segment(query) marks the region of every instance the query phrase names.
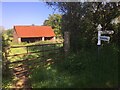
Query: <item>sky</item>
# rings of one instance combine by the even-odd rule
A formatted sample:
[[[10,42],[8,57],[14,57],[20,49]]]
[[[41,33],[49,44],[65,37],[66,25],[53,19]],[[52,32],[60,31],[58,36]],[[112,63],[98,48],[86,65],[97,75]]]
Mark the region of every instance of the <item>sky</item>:
[[[2,26],[6,29],[10,29],[13,28],[14,25],[31,25],[33,24],[38,25],[42,25],[45,19],[46,20],[48,18],[49,14],[52,14],[59,13],[57,9],[55,12],[52,8],[47,6],[46,3],[42,2],[2,2],[2,15],[0,13],[0,16],[2,16]],[[1,22],[0,24],[1,26]]]
[[[2,3],[0,1],[0,27],[2,24]]]

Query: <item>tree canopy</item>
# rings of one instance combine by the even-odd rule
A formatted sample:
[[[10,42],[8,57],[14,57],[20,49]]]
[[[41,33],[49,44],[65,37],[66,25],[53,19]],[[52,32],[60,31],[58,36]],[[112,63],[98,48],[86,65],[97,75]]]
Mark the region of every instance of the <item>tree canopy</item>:
[[[62,16],[59,14],[52,14],[54,15],[49,15],[48,19],[44,21],[43,25],[47,26],[51,26],[53,28],[56,35],[56,36],[60,36],[61,34],[61,22]]]
[[[63,14],[62,19],[62,30],[65,31],[69,31],[71,33],[70,36],[71,48],[73,51],[77,51],[81,49],[83,47],[88,47],[92,44],[95,44],[97,40],[97,31],[96,26],[97,28],[98,24],[101,24],[103,28],[102,29],[102,30],[106,30],[107,29],[112,30],[110,29],[117,30],[114,27],[113,23],[112,25],[111,22],[112,20],[117,17],[120,16],[120,2],[82,2],[84,3],[80,2],[48,2],[50,3],[46,3],[51,6],[52,4],[55,7],[59,8]],[[118,33],[116,30],[115,33]],[[118,28],[117,29],[118,31]]]

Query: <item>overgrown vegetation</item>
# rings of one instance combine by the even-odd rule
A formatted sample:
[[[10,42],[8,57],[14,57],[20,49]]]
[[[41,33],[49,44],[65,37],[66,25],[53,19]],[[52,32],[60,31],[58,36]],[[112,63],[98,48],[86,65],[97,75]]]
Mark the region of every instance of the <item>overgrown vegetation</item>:
[[[98,54],[97,46],[92,47],[94,48],[88,49],[84,49],[82,50],[77,54],[72,53],[67,57],[65,59],[61,57],[62,58],[59,58],[55,59],[55,63],[46,65],[46,67],[39,67],[33,70],[33,74],[30,75],[31,80],[33,88],[53,88],[51,87],[58,88],[74,88],[72,87],[79,88],[110,88],[117,87],[118,85],[118,48],[113,45],[108,44],[108,45],[103,46],[100,48],[99,55]]]
[[[60,38],[58,37],[62,36],[61,26],[62,16],[63,15],[57,14],[52,14],[54,15],[49,15],[48,20],[45,20],[43,24],[43,25],[47,26],[51,26],[52,27],[57,38]]]
[[[6,68],[2,70],[6,70],[7,68],[8,72],[6,72],[2,71],[4,72],[3,77],[4,75],[3,80],[4,80],[3,83],[3,88],[13,88],[13,82],[16,82],[14,81],[18,79],[14,76],[13,75],[13,71],[11,70],[9,70],[9,68],[13,68],[19,65],[30,65],[29,69],[30,68],[36,68],[38,66],[42,66],[44,65],[38,62],[40,62],[44,63],[44,60],[46,60],[55,55],[54,49],[62,47],[62,46],[58,44],[59,45],[53,45],[56,43],[61,43],[58,41],[54,42],[46,41],[43,42],[39,41],[40,42],[28,43],[22,43],[18,44],[13,42],[10,42],[9,46],[19,46],[17,47],[19,48],[9,48],[7,51],[9,56],[10,55],[18,54],[22,54],[27,53],[25,54],[27,55],[13,56],[8,57],[4,56],[6,58],[2,58],[5,60],[3,61],[8,61],[3,63],[4,64],[4,68]],[[33,60],[21,63],[11,64],[7,64],[7,67],[6,64],[8,62],[12,62],[26,60],[28,59],[33,59]],[[38,52],[36,51],[41,51],[43,52],[35,53],[27,54],[29,52]],[[31,46],[34,45],[39,45],[41,44],[46,44],[45,46]],[[8,33],[4,33],[7,35],[3,35],[3,37],[8,35],[9,37]],[[43,50],[52,50],[50,51],[44,52]],[[20,46],[22,45],[24,47],[19,47]],[[49,46],[50,45],[46,45],[49,44],[53,44]],[[4,54],[5,56],[5,51],[3,52]],[[34,67],[34,63],[36,63],[35,65]],[[45,56],[44,57],[44,58],[41,57]],[[7,45],[6,48],[8,45],[7,43]]]
[[[66,58],[62,57],[62,54],[58,55],[52,54],[50,56],[50,53],[47,57],[52,59],[53,61],[53,63],[51,63],[43,64],[39,62],[34,65],[33,63],[37,61],[41,61],[41,59],[40,59],[33,61],[28,62],[26,63],[30,65],[30,67],[34,67],[35,68],[30,70],[31,73],[29,77],[30,77],[31,83],[33,88],[69,88],[67,87],[72,88],[74,87],[79,88],[100,88],[98,87],[106,88],[117,87],[118,83],[118,47],[116,47],[112,44],[108,44],[104,46],[101,46],[99,53],[99,56],[98,53],[97,46],[92,47],[94,48],[89,49],[85,49],[81,50],[78,54],[70,53],[71,54],[67,57]],[[9,83],[5,80],[3,80],[7,83],[6,87],[10,85],[7,84],[10,84],[11,84],[9,79],[6,79],[9,80]],[[35,49],[36,48],[32,49],[34,51]],[[48,58],[44,59],[47,60],[47,59]],[[9,88],[11,87],[7,87]]]
[[[6,48],[5,47],[9,46],[12,40],[12,36],[11,38],[12,34],[12,30],[9,30],[7,31],[2,32],[2,80],[4,84],[1,84],[5,87],[4,88],[7,87],[5,88],[10,88],[7,86],[11,86],[11,82],[13,78],[10,71],[8,63],[10,62],[8,61],[6,56],[5,56],[7,52],[8,54],[9,50]]]
[[[78,3],[77,2],[71,3],[66,2],[60,3],[61,2],[58,2],[54,3],[49,3],[49,5],[53,5],[57,6],[60,10],[62,10],[63,15],[62,18],[62,28],[63,32],[68,30],[71,34],[70,35],[70,51],[69,55],[65,57],[63,52],[59,52],[56,56],[55,52],[49,53],[47,52],[43,54],[45,54],[47,58],[41,59],[42,58],[33,61],[27,62],[28,63],[30,68],[34,68],[35,69],[31,69],[31,73],[29,76],[33,88],[74,88],[72,87],[79,88],[113,88],[118,87],[118,68],[119,70],[118,63],[118,55],[120,52],[120,47],[118,42],[120,41],[120,24],[111,24],[111,21],[115,18],[120,15],[120,13],[119,9],[120,3],[105,3],[101,2],[87,3],[89,2],[81,3],[82,2]],[[103,41],[101,47],[97,47],[96,43],[97,39],[97,32],[96,28],[99,23],[103,26],[102,30],[108,29],[108,30],[112,29],[116,32],[112,35],[111,34],[111,39],[110,43],[104,42]],[[10,50],[14,53],[13,54],[26,51],[26,49],[22,49],[18,50],[16,49],[14,50]],[[3,78],[5,83],[5,87],[9,86],[9,81],[10,83],[12,79],[8,80],[10,79]],[[29,48],[30,51],[36,51],[40,49],[42,49],[38,47],[32,47],[34,48]],[[33,56],[24,57],[21,57],[22,59],[27,58],[32,58],[42,54],[40,53]],[[34,43],[30,43],[30,45],[36,44],[47,43],[45,42],[38,42]],[[45,49],[50,49],[53,47],[47,47]],[[43,63],[39,62],[42,60],[46,61]],[[23,43],[22,45],[28,45],[27,43]],[[10,44],[13,45],[18,45],[16,44],[12,43]],[[36,61],[35,65],[33,63]],[[19,59],[14,59],[17,60]]]
[[[120,16],[120,2],[108,2],[104,1],[106,2],[82,2],[84,3],[80,2],[48,2],[47,4],[53,7],[53,8],[57,8],[61,11],[63,15],[62,16],[62,23],[61,21],[62,29],[60,30],[65,31],[69,31],[71,33],[70,36],[70,46],[71,50],[75,53],[85,46],[86,47],[90,47],[91,44],[96,44],[97,38],[97,32],[96,27],[97,29],[98,24],[101,24],[103,28],[102,27],[103,32],[105,30],[114,30],[116,35],[113,37],[120,38],[116,36],[118,35],[118,32],[116,32],[120,29],[115,28],[113,24],[111,24],[112,20]],[[118,40],[116,39],[115,38],[113,42],[115,42]]]
[[[117,87],[118,83],[118,54],[119,50],[117,45],[116,44],[108,43],[110,44],[105,44],[101,46],[99,51],[98,53],[98,47],[95,45],[94,45],[90,48],[83,48],[76,54],[71,52],[68,56],[69,57],[63,57],[62,55],[63,53],[57,55],[53,53],[54,54],[48,54],[47,58],[44,60],[46,60],[49,58],[53,60],[53,63],[49,62],[45,64],[40,63],[41,59],[38,59],[33,62],[34,61],[27,62],[30,66],[35,68],[30,70],[31,73],[29,77],[33,88],[69,88],[67,87],[72,88],[74,87],[79,88],[91,88],[96,87],[94,88],[104,87],[106,88]],[[12,77],[7,78],[3,78],[4,80],[4,87],[8,88],[12,88],[12,82],[14,77]],[[13,49],[12,53],[15,54],[16,52],[19,53],[24,53],[22,52],[27,50],[25,49],[18,49],[20,50],[15,49],[15,52]],[[41,48],[39,47],[34,47],[28,50],[33,51],[35,51]],[[52,47],[46,47],[46,49],[50,49]],[[34,65],[33,64],[34,62],[38,62]],[[34,58],[30,56],[29,56],[28,58]],[[37,55],[36,53],[35,56]]]

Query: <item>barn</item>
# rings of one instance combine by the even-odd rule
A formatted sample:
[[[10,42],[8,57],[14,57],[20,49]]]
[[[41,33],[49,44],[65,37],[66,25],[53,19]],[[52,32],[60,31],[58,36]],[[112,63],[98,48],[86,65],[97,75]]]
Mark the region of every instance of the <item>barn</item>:
[[[13,37],[14,42],[19,42],[17,43],[24,42],[32,42],[39,41],[42,40],[40,41],[49,40],[55,40],[55,34],[53,30],[50,26],[37,26],[33,25],[35,26],[31,25],[33,26],[14,26]]]

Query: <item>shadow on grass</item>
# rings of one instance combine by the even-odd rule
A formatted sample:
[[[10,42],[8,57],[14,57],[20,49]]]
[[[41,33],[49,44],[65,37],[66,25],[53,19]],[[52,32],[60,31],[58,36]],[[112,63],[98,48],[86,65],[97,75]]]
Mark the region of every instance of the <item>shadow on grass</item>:
[[[35,57],[39,56],[40,58],[23,63],[23,64],[27,64],[31,68],[30,71],[31,73],[29,77],[33,88],[113,88],[118,86],[118,47],[113,45],[105,45],[100,47],[99,56],[98,54],[98,50],[96,46],[93,47],[88,49],[81,49],[79,53],[76,54],[71,52],[68,57],[61,57],[64,56],[62,52],[61,51],[56,54],[55,54],[56,52],[55,51],[40,53],[38,53],[34,55],[30,55],[23,57],[24,59],[26,58],[31,59]],[[37,48],[33,47],[28,49],[32,51],[40,50],[40,48],[38,46]],[[44,48],[46,49],[50,48],[48,47]],[[43,55],[44,53],[44,57],[40,57]]]
[[[7,74],[7,77],[2,75],[2,88],[5,89],[12,88],[12,82],[14,81],[13,77],[14,78],[10,73],[8,76]]]
[[[32,73],[30,76],[33,88],[113,88],[118,86],[118,54],[117,47],[116,47],[112,45],[109,46],[105,45],[107,46],[102,46],[98,55],[97,47],[94,47],[90,49],[86,50],[85,49],[81,50],[78,54],[71,53],[68,57],[65,58],[61,57],[58,58],[50,57],[55,60],[53,61],[56,63],[49,63],[45,65],[42,67],[40,67],[33,69]],[[53,56],[55,56],[54,54]]]

